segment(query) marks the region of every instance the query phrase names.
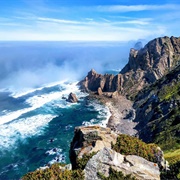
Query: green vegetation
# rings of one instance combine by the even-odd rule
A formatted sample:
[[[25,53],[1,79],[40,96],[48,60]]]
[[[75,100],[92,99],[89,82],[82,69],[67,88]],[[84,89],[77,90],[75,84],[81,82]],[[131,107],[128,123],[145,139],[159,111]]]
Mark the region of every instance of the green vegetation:
[[[180,124],[179,118],[180,120],[180,107],[178,104],[177,107],[173,109],[165,116],[161,118],[155,122],[152,121],[153,126],[152,131],[153,135],[154,133],[154,137],[153,141],[160,146],[163,150],[164,151],[168,151],[173,150],[173,151],[180,148],[180,138],[179,134]]]
[[[82,171],[83,170],[68,170],[61,168],[63,167],[59,165],[61,164],[54,164],[50,166],[52,167],[47,168],[43,170],[37,170],[33,172],[31,172],[22,177],[22,180],[75,180],[84,179],[84,175]]]
[[[161,179],[164,180],[176,180],[180,179],[180,161],[178,161],[175,163],[170,165],[170,170],[165,172],[162,172],[161,175]]]
[[[174,99],[180,96],[180,82],[176,82],[178,83],[172,83],[168,85],[163,86],[159,92],[158,97],[159,95],[160,101],[166,100],[167,101],[172,99],[173,97]]]
[[[123,175],[123,174],[120,170],[119,172],[115,170],[110,167],[109,172],[109,177],[105,177],[102,173],[98,172],[98,177],[103,180],[136,180],[136,178],[131,176],[132,175]]]
[[[96,154],[98,152],[93,152],[89,154],[84,154],[82,158],[77,158],[76,163],[76,169],[79,169],[84,170],[85,167],[90,158]]]
[[[157,162],[155,154],[156,154],[157,150],[157,146],[154,144],[147,144],[137,138],[129,136],[129,135],[122,134],[118,136],[116,144],[112,144],[112,149],[115,150],[115,151],[125,155],[136,155],[144,158],[148,160],[148,161]]]
[[[165,152],[164,156],[167,161],[171,164],[174,164],[178,162],[179,160],[180,162],[180,149],[178,149],[174,151],[169,151]]]
[[[84,179],[84,175],[83,170],[85,167],[88,161],[91,157],[97,153],[98,152],[94,153],[94,152],[90,154],[84,154],[82,158],[78,158],[76,164],[77,162],[77,166],[76,169],[72,170],[68,170],[64,168],[65,164],[54,164],[50,166],[50,167],[43,170],[43,169],[28,173],[22,177],[22,180],[75,180]]]

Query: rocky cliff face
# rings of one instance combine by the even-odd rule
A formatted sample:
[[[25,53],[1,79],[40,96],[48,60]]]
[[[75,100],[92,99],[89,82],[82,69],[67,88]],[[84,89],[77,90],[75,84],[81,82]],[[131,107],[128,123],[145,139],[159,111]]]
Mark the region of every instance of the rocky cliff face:
[[[140,92],[135,98],[134,107],[136,110],[136,116],[135,121],[139,122],[136,129],[138,129],[140,138],[147,142],[155,142],[159,144],[166,149],[174,148],[180,140],[180,65],[175,68],[175,69],[153,84]]]
[[[109,172],[111,167],[118,172],[122,172],[125,176],[130,174],[138,179],[160,179],[160,168],[166,168],[164,165],[165,161],[163,155],[163,153],[159,147],[155,146],[149,149],[145,148],[150,147],[150,146],[137,140],[137,138],[131,138],[129,135],[129,138],[122,137],[121,140],[119,139],[117,134],[116,134],[108,128],[103,128],[99,126],[90,126],[86,127],[78,127],[75,129],[73,141],[71,142],[70,153],[70,158],[72,165],[72,169],[77,169],[83,165],[79,165],[79,159],[83,159],[85,155],[89,155],[95,152],[95,154],[89,158],[90,159],[85,158],[86,163],[84,165],[83,171],[84,170],[86,180],[97,179],[95,180],[101,179],[98,177],[98,173],[101,173],[107,177],[109,177]],[[148,157],[152,156],[155,161],[151,162],[144,158],[136,155],[131,155],[131,153],[136,154],[133,149],[127,150],[132,147],[131,143],[135,143],[138,148],[139,152],[142,150],[142,152],[145,151],[145,157],[147,153],[151,153]],[[122,145],[122,149],[127,146],[126,150],[130,153],[125,153],[128,155],[123,155],[114,150],[113,149],[113,145],[117,146]],[[147,150],[142,149],[144,148]],[[84,162],[84,160],[81,161]]]
[[[86,91],[97,91],[99,86],[103,92],[111,92],[118,91],[123,95],[127,95],[132,96],[142,89],[147,85],[151,84],[165,75],[169,71],[179,64],[180,56],[180,38],[170,37],[172,38],[166,37],[161,37],[163,38],[158,38],[151,41],[143,48],[139,50],[132,49],[130,50],[129,61],[127,64],[118,75],[107,74],[103,75],[96,73],[95,70],[91,70],[88,74],[84,80],[79,83],[82,89]]]
[[[129,156],[122,155],[113,150],[109,148],[104,148],[101,150],[89,160],[84,170],[85,174],[85,180],[100,180],[99,176],[98,178],[98,173],[102,173],[105,177],[109,177],[109,169],[111,168],[117,171],[121,171],[123,174],[128,175],[130,174],[137,179],[142,180],[150,180],[148,179],[155,180],[159,180],[160,178],[160,172],[157,164],[148,161],[141,157],[133,155],[127,155]]]
[[[116,134],[109,129],[111,128],[105,128],[98,126],[88,126],[86,127],[76,127],[75,129],[73,141],[71,142],[70,155],[70,159],[74,169],[76,166],[76,159],[79,158],[83,158],[81,157],[85,154],[89,154],[93,152],[97,152],[98,151],[104,147],[111,147],[111,142],[115,143],[116,142],[117,134]]]

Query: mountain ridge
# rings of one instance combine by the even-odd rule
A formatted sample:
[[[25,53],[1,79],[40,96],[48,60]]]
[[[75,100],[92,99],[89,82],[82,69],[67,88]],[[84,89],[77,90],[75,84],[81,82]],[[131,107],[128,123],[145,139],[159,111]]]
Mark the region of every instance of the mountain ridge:
[[[149,42],[145,47],[139,50],[135,50],[133,47],[130,51],[128,63],[125,66],[117,75],[109,74],[104,74],[106,75],[99,74],[93,69],[89,72],[85,79],[79,82],[80,88],[87,92],[92,91],[96,91],[100,87],[103,92],[112,92],[117,91],[123,95],[134,96],[142,89],[146,86],[154,82],[162,77],[167,73],[173,69],[179,63],[180,55],[180,38],[172,37],[170,38],[166,36],[165,37],[157,38]]]

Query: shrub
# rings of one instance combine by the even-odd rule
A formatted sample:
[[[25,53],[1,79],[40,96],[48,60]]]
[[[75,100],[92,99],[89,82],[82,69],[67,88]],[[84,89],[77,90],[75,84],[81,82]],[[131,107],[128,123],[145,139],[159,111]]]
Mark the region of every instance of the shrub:
[[[28,173],[21,178],[23,180],[75,180],[84,179],[84,175],[82,170],[70,170],[62,169],[60,166],[60,164],[53,164],[53,165],[48,168],[47,168],[43,170],[37,170],[33,172]]]
[[[165,171],[161,173],[161,179],[164,180],[171,179],[169,180],[173,179],[171,180],[176,180],[180,179],[180,161],[177,161],[177,162],[171,165],[170,166],[170,170],[169,171]]]
[[[155,154],[157,153],[157,146],[154,144],[147,144],[137,138],[129,136],[129,135],[122,134],[118,136],[116,144],[112,144],[112,149],[115,150],[115,151],[125,155],[136,155],[144,158],[148,160],[156,163],[157,161]]]
[[[98,152],[93,152],[89,154],[84,154],[82,158],[77,158],[76,163],[76,169],[81,169],[82,171],[85,167],[90,158],[96,154]]]

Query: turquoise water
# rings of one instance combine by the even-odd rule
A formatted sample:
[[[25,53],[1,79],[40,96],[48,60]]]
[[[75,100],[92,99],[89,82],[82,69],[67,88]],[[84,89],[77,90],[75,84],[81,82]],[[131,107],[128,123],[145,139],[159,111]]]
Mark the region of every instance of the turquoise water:
[[[37,169],[37,168],[45,166],[56,162],[69,163],[69,153],[70,143],[73,137],[74,127],[83,125],[96,124],[101,124],[101,122],[106,121],[109,115],[108,109],[102,105],[86,98],[87,94],[81,93],[75,85],[71,83],[65,83],[52,86],[53,87],[45,87],[40,90],[35,90],[24,95],[7,97],[9,99],[16,102],[17,108],[13,109],[14,107],[9,108],[9,111],[3,116],[1,116],[1,120],[6,119],[4,120],[10,119],[7,123],[1,125],[0,140],[0,179],[18,179],[26,173]],[[79,98],[79,103],[73,104],[68,103],[61,97],[67,97],[69,89],[74,90]],[[17,106],[20,107],[20,115],[15,120],[13,117],[18,111]],[[44,104],[39,107],[32,108],[37,105],[37,103]]]

